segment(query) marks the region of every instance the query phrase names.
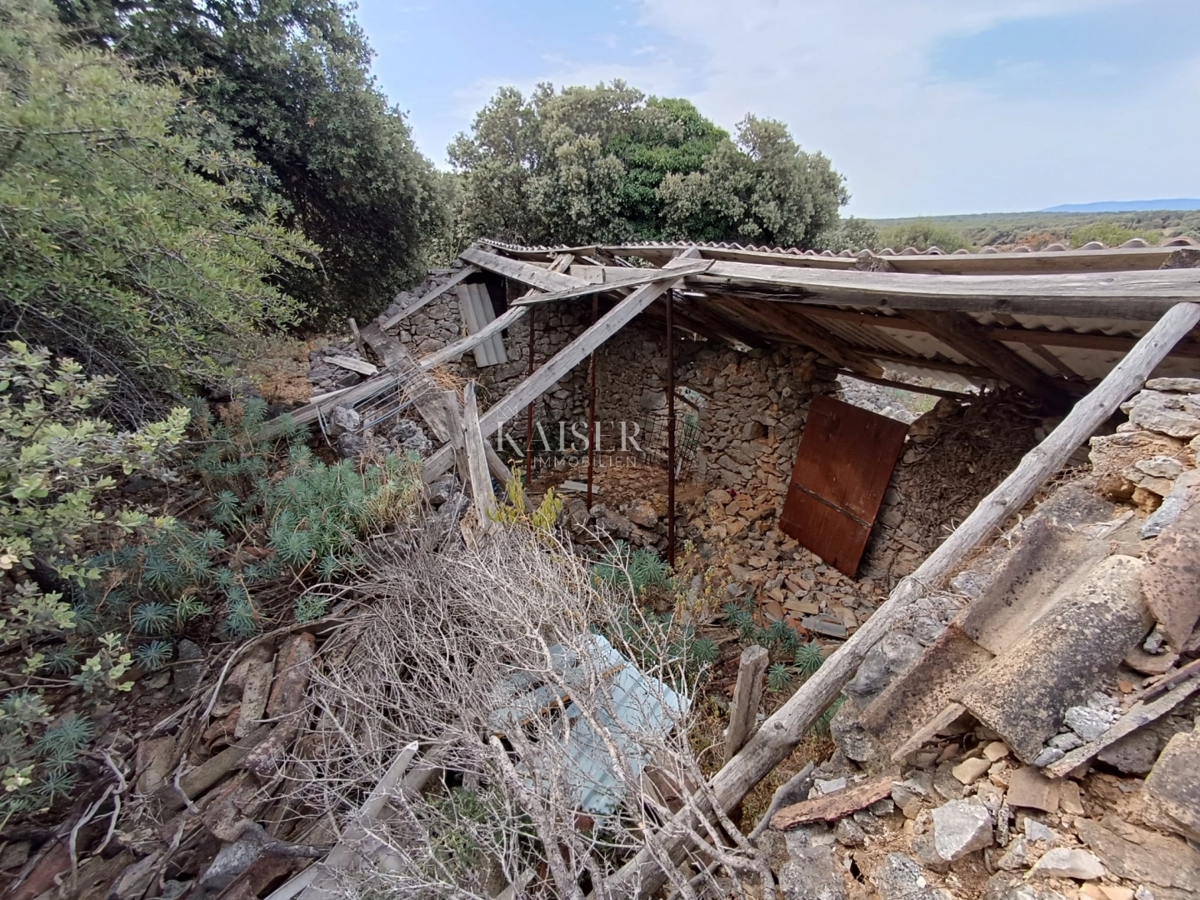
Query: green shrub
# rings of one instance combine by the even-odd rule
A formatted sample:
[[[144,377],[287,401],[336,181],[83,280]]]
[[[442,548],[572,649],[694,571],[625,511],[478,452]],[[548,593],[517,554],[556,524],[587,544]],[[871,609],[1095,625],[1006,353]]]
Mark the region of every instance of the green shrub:
[[[618,540],[592,568],[593,576],[598,583],[626,591],[637,597],[652,589],[666,589],[671,585],[670,568],[653,548],[641,548],[632,551],[626,542]]]
[[[85,378],[77,362],[51,359],[49,352],[14,341],[0,357],[0,571],[0,643],[18,646],[24,653],[18,680],[26,686],[0,702],[0,764],[5,792],[0,799],[0,818],[38,808],[70,788],[66,749],[86,741],[86,726],[60,724],[44,731],[51,716],[39,692],[46,684],[63,684],[60,676],[71,675],[69,683],[89,694],[129,688],[122,680],[133,662],[119,634],[102,634],[95,640],[78,640],[79,616],[60,591],[45,591],[30,574],[39,571],[64,581],[73,590],[97,583],[102,570],[83,554],[90,544],[128,535],[152,523],[147,513],[103,500],[116,487],[116,475],[160,471],[166,453],[180,442],[189,417],[186,409],[175,409],[167,419],[134,432],[115,433],[109,424],[88,414],[110,386],[105,379]]]
[[[1141,238],[1154,247],[1159,243],[1162,236],[1161,232],[1145,230],[1137,230],[1123,226],[1115,222],[1095,222],[1075,229],[1071,233],[1071,244],[1075,249],[1093,241],[1100,241],[1107,247],[1118,247],[1130,239]]]
[[[880,232],[878,240],[880,248],[889,247],[898,252],[911,246],[923,251],[934,245],[947,254],[959,249],[970,249],[970,244],[958,230],[923,219],[918,219],[884,229]]]
[[[142,540],[96,558],[96,565],[109,571],[105,583],[88,597],[79,614],[108,628],[114,616],[127,617],[132,640],[155,644],[160,638],[178,636],[194,619],[217,614],[220,631],[232,638],[245,638],[259,631],[265,620],[281,617],[285,610],[274,602],[280,597],[294,597],[296,583],[329,581],[360,567],[362,538],[412,515],[421,494],[420,461],[414,456],[389,458],[358,468],[350,460],[328,465],[315,457],[306,443],[307,430],[285,426],[277,439],[256,438],[267,411],[264,402],[255,399],[239,406],[229,421],[217,422],[204,402],[193,403],[193,420],[200,447],[191,465],[213,498],[207,510],[212,527],[169,523],[145,535]],[[291,608],[299,621],[310,621],[324,614],[326,604],[315,596],[303,597]],[[157,661],[162,649],[148,650],[143,643],[134,651]]]
[[[743,644],[764,646],[776,661],[768,669],[767,687],[769,692],[776,693],[785,690],[797,676],[802,682],[812,676],[820,667],[824,660],[821,647],[813,641],[801,643],[796,632],[786,621],[780,620],[763,629],[755,621],[750,601],[725,603],[723,611],[727,624],[737,631],[739,639]]]

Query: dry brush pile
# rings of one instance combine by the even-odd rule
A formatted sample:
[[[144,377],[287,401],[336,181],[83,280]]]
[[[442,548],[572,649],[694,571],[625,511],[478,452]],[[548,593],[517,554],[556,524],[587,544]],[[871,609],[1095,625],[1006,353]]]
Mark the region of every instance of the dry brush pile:
[[[702,668],[676,626],[629,601],[629,592],[600,583],[582,560],[548,533],[513,525],[485,539],[435,548],[418,540],[373,556],[370,577],[354,587],[363,612],[322,646],[313,668],[313,724],[282,771],[290,781],[293,808],[348,817],[361,806],[405,744],[420,743],[419,761],[389,798],[391,812],[371,822],[356,846],[367,865],[335,873],[341,894],[361,896],[491,897],[510,884],[516,896],[620,896],[608,880],[631,855],[645,848],[658,854],[653,828],[687,804],[708,807],[705,782],[688,738],[690,698]],[[695,861],[698,872],[719,857],[733,873],[757,872],[759,862],[747,841],[727,818],[720,829],[697,835],[697,844],[711,849]],[[664,865],[685,897],[696,892],[664,858]]]

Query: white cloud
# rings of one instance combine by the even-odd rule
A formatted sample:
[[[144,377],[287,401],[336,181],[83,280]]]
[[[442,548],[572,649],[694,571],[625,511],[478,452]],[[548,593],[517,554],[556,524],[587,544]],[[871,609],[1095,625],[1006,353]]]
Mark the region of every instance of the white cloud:
[[[1041,95],[1012,97],[983,85],[951,82],[934,76],[930,66],[932,51],[944,40],[988,29],[1007,20],[1096,10],[1099,6],[1119,6],[1129,0],[920,0],[853,0],[836,3],[746,0],[734,7],[725,0],[643,0],[643,22],[679,41],[652,68],[600,67],[607,77],[617,75],[654,92],[669,91],[671,82],[699,85],[688,93],[706,113],[728,127],[749,111],[782,119],[808,148],[823,150],[847,176],[854,198],[849,211],[872,216],[1025,209],[1078,200],[1200,195],[1200,178],[1186,162],[1186,152],[1200,137],[1200,56],[1156,77],[1157,83],[1121,93],[1060,92],[1052,82]],[[657,88],[642,77],[657,77],[667,84]],[[1178,165],[1167,162],[1173,151],[1180,153]]]

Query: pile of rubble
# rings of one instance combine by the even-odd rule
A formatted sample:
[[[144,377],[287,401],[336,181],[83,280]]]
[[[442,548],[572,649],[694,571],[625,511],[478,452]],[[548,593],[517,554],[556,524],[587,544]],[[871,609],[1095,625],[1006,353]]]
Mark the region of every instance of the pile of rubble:
[[[838,752],[815,771],[795,803],[776,812],[763,842],[787,897],[1024,900],[1179,900],[1200,894],[1200,663],[1200,496],[1200,380],[1157,379],[1124,407],[1130,421],[1090,444],[1094,475],[1062,485],[1013,531],[953,579],[942,618],[919,611],[872,650],[849,686],[831,728]]]

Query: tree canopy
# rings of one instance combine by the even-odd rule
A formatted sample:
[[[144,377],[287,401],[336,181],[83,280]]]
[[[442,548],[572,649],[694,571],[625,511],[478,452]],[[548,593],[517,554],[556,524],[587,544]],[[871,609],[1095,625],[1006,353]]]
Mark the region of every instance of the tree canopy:
[[[530,243],[580,243],[637,239],[723,240],[808,247],[838,221],[838,208],[849,200],[843,180],[823,154],[804,152],[781,122],[747,115],[733,137],[707,119],[688,100],[650,97],[618,80],[595,88],[539,86],[527,100],[516,88],[502,88],[477,116],[469,134],[459,134],[448,151],[459,180],[456,230],[461,243],[483,235]]]
[[[285,265],[299,272],[313,252],[300,235],[277,225],[271,205],[250,202],[261,168],[244,153],[218,151],[178,126],[177,112],[195,113],[174,84],[142,79],[114,53],[72,45],[45,0],[0,0],[0,252],[0,327],[11,336],[78,358],[92,372],[116,377],[126,419],[151,412],[161,392],[180,394],[217,374],[243,334],[296,321],[303,308],[269,279]]]
[[[375,314],[389,302],[396,291],[425,275],[427,248],[443,226],[446,203],[432,164],[417,151],[402,112],[388,104],[369,72],[372,52],[362,31],[339,0],[93,0],[56,0],[61,17],[89,41],[119,50],[145,73],[176,72],[189,97],[213,117],[204,140],[220,149],[247,149],[263,166],[258,194],[280,199],[285,222],[298,228],[322,250],[317,267],[289,267],[281,276],[288,291],[304,301],[318,321],[353,314]]]

